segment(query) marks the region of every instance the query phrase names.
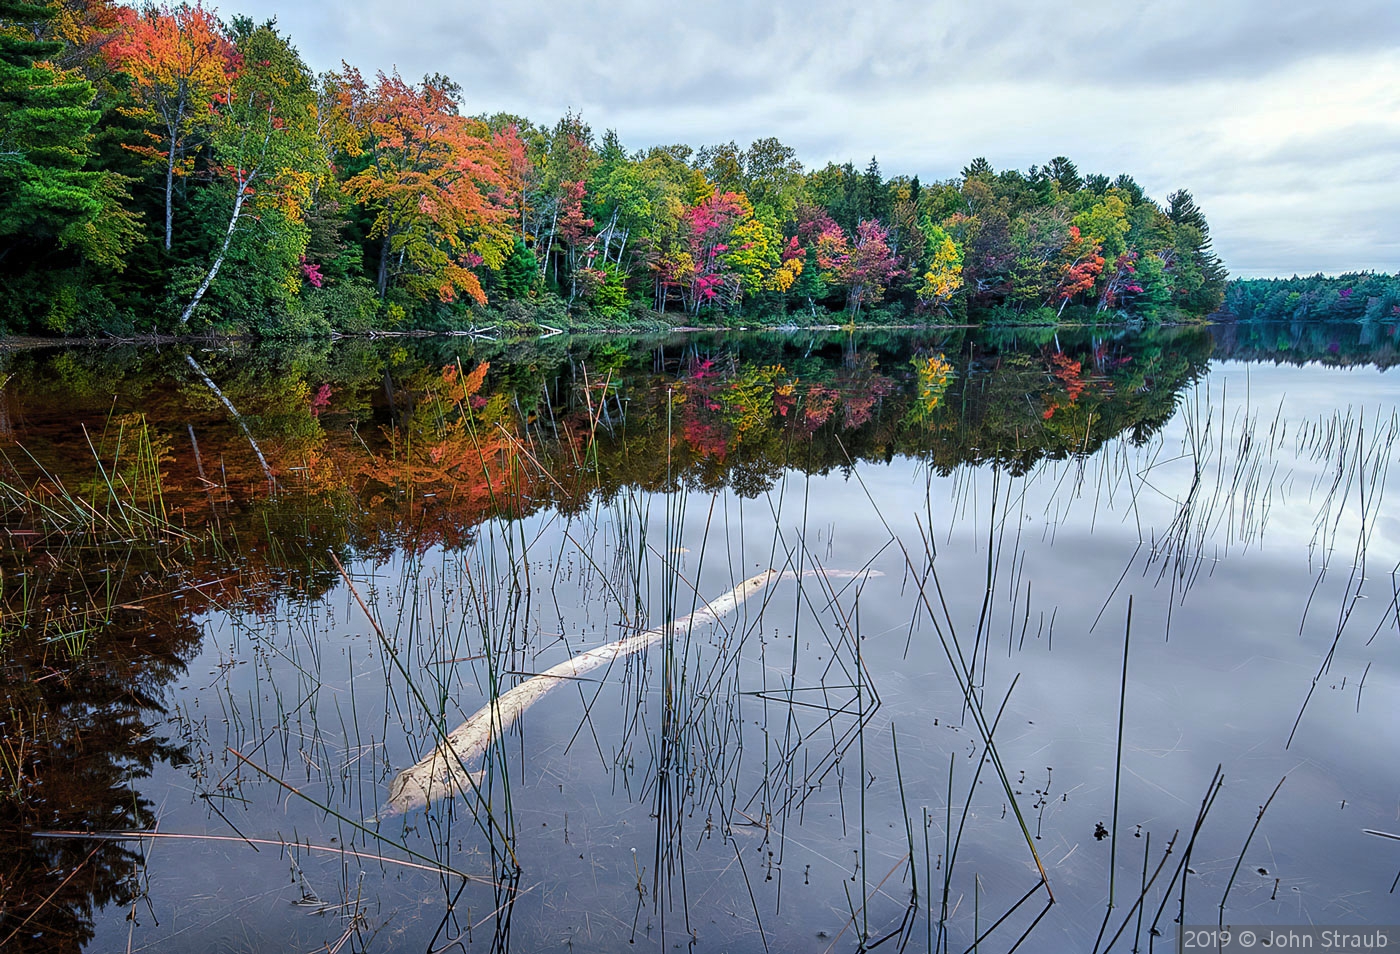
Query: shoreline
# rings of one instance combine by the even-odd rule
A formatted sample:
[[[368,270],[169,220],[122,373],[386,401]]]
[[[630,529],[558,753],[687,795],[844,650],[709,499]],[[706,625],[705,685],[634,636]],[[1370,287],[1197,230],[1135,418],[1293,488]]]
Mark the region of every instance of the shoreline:
[[[65,337],[0,335],[0,353],[76,347],[155,347],[200,344],[221,347],[242,343],[260,343],[274,340],[292,342],[458,337],[487,340],[543,340],[559,336],[578,337],[629,335],[789,333],[845,331],[849,333],[883,331],[959,331],[993,327],[1001,330],[1052,331],[1089,328],[1140,329],[1147,327],[1140,322],[1117,321],[1113,322],[1066,322],[1054,324],[1005,324],[1001,325],[909,323],[887,324],[842,323],[718,326],[678,325],[663,327],[634,328],[623,325],[597,328],[562,329],[550,328],[542,332],[524,327],[501,331],[495,325],[477,329],[378,329],[352,334],[334,332],[330,335],[295,339],[271,339],[243,334],[201,334],[179,335],[162,334]],[[1207,318],[1198,321],[1156,323],[1153,328],[1221,325],[1238,323]]]

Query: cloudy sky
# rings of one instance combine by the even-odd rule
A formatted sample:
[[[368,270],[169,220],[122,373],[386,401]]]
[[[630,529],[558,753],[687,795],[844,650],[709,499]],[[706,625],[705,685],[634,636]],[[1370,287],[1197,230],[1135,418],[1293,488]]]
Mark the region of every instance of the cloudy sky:
[[[1368,269],[1400,271],[1400,3],[1395,0],[1129,0],[1093,5],[1020,0],[766,0],[762,3],[558,0],[531,2],[312,0],[224,0],[220,13],[278,18],[314,70],[333,68],[343,59],[367,73],[397,68],[406,79],[442,71],[463,85],[469,113],[507,111],[549,124],[570,108],[581,112],[597,133],[614,127],[629,149],[674,142],[704,144],[777,135],[810,166],[878,157],[883,173],[947,179],[978,155],[1000,168],[1023,168],[1066,154],[1085,172],[1130,173],[1159,201],[1175,188],[1190,188],[1210,220],[1216,248],[1236,276],[1266,276]]]

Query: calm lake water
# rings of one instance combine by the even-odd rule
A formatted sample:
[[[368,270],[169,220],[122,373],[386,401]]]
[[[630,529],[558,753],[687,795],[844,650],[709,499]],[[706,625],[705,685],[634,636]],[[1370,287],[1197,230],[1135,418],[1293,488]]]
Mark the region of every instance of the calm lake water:
[[[1400,921],[1400,529],[1390,468],[1400,435],[1400,336],[1394,326],[1243,326],[1159,331],[837,333],[500,341],[396,338],[283,349],[54,351],[3,355],[0,572],[0,949],[19,951],[615,951],[968,950],[1175,950],[1179,923],[1373,923]],[[394,780],[492,699],[570,657],[656,627],[646,649],[554,683],[464,770],[483,773],[425,807],[382,814]],[[737,583],[779,570],[755,595],[724,611]],[[711,605],[719,619],[676,629],[663,624]]]

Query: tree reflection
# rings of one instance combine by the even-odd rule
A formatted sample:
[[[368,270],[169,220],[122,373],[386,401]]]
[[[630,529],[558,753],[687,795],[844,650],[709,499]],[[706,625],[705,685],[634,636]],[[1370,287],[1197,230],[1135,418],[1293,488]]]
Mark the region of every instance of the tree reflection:
[[[661,491],[682,487],[759,497],[789,470],[812,474],[902,454],[944,471],[988,462],[1021,473],[1042,459],[1090,454],[1115,437],[1143,441],[1169,420],[1181,391],[1203,373],[1214,343],[1199,329],[1146,335],[1060,332],[1030,342],[948,333],[624,339],[499,343],[436,339],[201,355],[201,365],[242,416],[278,478],[271,493],[245,435],[179,356],[140,351],[11,355],[0,400],[4,530],[0,554],[0,946],[15,950],[79,950],[92,936],[94,910],[138,898],[141,857],[126,843],[35,834],[144,829],[154,823],[149,779],[156,766],[184,761],[187,746],[163,735],[168,696],[202,643],[201,615],[212,607],[268,611],[279,599],[319,600],[338,580],[330,554],[342,559],[467,546],[484,520],[517,518],[548,508],[571,514],[630,487]]]

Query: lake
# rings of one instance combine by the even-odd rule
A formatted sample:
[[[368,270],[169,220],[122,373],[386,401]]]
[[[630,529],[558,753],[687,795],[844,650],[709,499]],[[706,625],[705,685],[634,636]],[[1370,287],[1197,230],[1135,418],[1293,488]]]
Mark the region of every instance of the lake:
[[[1400,433],[1400,333],[1394,325],[1249,325],[1164,329],[841,331],[500,340],[397,337],[282,347],[106,348],[4,353],[0,413],[4,531],[0,543],[0,948],[18,951],[615,951],[1036,950],[1175,950],[1180,925],[1394,922],[1400,873],[1400,528],[1389,469]]]

